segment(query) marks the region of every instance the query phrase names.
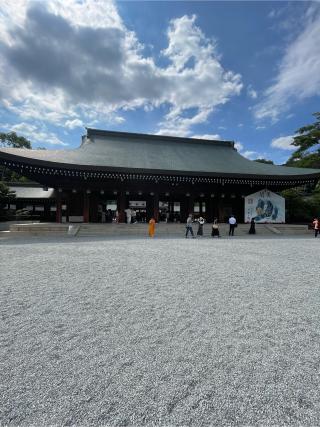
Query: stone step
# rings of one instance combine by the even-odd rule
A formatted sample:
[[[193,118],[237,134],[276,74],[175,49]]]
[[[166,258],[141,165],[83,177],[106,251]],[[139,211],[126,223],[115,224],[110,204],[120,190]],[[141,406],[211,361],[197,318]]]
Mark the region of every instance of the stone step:
[[[77,236],[148,236],[148,224],[144,223],[134,224],[111,224],[107,223],[101,224],[72,224],[40,223],[12,224],[10,228],[11,233],[39,235],[67,234],[70,226],[78,228]],[[267,235],[271,236],[282,235],[310,235],[310,231],[306,225],[278,224],[256,224],[256,231],[257,235]],[[183,236],[185,232],[185,224],[177,223],[160,223],[156,225],[156,235],[161,236]],[[248,235],[249,228],[249,224],[239,224],[235,231],[235,235],[240,236]],[[219,229],[222,236],[228,235],[229,228],[229,224],[220,224]],[[210,236],[212,224],[209,223],[204,225],[204,236]],[[196,234],[198,227],[195,223],[193,227],[194,234]]]

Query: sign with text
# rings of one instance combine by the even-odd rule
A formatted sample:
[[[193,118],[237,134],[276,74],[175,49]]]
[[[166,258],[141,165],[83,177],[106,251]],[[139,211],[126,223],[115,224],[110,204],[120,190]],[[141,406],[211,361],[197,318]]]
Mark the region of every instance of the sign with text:
[[[256,223],[285,223],[285,199],[277,194],[265,189],[252,194],[245,197],[245,211],[244,216],[245,222],[250,222],[253,217]]]

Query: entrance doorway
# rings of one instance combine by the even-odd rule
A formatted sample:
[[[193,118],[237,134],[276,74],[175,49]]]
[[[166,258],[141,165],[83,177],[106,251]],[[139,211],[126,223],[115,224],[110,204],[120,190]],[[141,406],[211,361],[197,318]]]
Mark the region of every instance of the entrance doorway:
[[[194,202],[194,215],[197,216],[205,216],[206,212],[206,202],[202,200],[200,201],[198,201]]]
[[[168,201],[159,201],[159,221],[166,222],[180,222],[180,202]]]
[[[146,214],[146,209],[147,205],[146,201],[136,201],[130,200],[129,203],[129,208],[131,209],[132,213],[132,217],[131,222],[145,223],[147,215]]]

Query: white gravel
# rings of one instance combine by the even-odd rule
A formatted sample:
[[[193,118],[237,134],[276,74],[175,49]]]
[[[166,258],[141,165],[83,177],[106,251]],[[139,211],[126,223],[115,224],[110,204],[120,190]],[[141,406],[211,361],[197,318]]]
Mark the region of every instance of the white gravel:
[[[185,426],[218,425],[293,425],[314,426],[320,424],[319,380],[320,376],[320,318],[319,267],[320,239],[222,239],[218,240],[154,239],[67,239],[59,237],[25,241],[3,240],[0,249],[1,348],[0,425],[106,425],[115,426],[138,425]]]

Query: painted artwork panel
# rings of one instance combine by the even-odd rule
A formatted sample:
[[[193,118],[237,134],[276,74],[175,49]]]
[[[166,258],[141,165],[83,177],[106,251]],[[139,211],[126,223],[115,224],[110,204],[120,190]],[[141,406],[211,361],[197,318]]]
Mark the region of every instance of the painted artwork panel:
[[[285,223],[285,199],[277,194],[265,189],[247,196],[245,198],[245,212],[244,214],[245,222],[250,222],[253,217],[256,223]]]

